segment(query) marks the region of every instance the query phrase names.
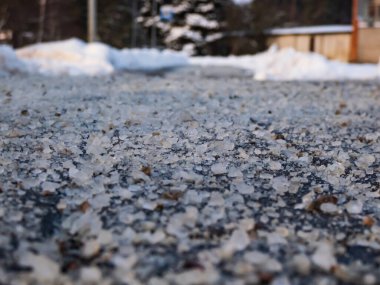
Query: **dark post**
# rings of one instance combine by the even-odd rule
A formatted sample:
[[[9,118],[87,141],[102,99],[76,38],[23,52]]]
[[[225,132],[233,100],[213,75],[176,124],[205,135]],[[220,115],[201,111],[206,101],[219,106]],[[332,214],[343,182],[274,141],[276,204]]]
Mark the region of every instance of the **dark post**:
[[[96,0],[88,0],[88,41],[91,42],[92,42],[96,41],[97,37],[97,33],[96,28],[97,24],[96,23],[96,9],[97,3],[96,5]]]
[[[357,61],[358,57],[358,34],[359,30],[358,23],[358,0],[352,0],[352,31],[351,42],[350,57],[350,61],[353,62]]]

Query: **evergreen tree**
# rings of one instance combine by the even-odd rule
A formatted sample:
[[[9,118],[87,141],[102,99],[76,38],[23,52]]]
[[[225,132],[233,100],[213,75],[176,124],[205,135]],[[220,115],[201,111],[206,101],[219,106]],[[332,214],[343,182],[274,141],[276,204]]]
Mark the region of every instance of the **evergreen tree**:
[[[136,18],[138,17],[141,1],[137,0],[98,0],[98,35],[100,40],[111,45],[119,48],[128,47],[135,47],[144,43],[144,32],[135,22]]]
[[[223,0],[167,0],[146,0],[141,10],[141,15],[138,20],[145,28],[149,29],[152,41],[154,44],[155,32],[159,35],[158,43],[175,50],[184,50],[191,54],[207,54],[212,53],[213,45],[224,37],[225,25],[225,4],[231,1]]]

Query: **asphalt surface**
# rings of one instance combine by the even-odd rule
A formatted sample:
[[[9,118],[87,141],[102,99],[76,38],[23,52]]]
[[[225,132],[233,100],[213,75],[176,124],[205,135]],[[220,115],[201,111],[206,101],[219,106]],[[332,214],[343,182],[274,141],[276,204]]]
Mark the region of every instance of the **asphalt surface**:
[[[165,73],[145,74],[119,74],[107,77],[91,78],[48,77],[16,75],[0,79],[0,284],[226,284],[270,284],[274,285],[301,284],[380,284],[380,82],[255,82],[246,71],[232,69],[191,67]]]

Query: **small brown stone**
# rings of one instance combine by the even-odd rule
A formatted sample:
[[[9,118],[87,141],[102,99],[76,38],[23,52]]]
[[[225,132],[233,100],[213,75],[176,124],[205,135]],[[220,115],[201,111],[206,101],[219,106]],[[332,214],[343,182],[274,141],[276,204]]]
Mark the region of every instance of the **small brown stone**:
[[[178,201],[183,195],[183,193],[178,191],[172,191],[170,192],[165,192],[162,194],[162,198],[168,200]]]
[[[84,213],[89,209],[91,205],[90,204],[88,201],[85,201],[81,203],[79,207],[80,211]]]
[[[283,134],[280,134],[278,133],[276,134],[272,137],[276,140],[285,140],[285,138]]]
[[[343,101],[341,101],[339,105],[339,108],[342,109],[346,108],[347,107],[347,103]]]
[[[363,224],[368,227],[372,227],[375,223],[374,217],[373,219],[371,216],[365,216],[363,219]]]
[[[320,212],[321,210],[320,208],[322,204],[329,203],[333,204],[337,204],[338,198],[332,195],[322,195],[324,196],[320,196],[316,199],[308,206],[308,210],[311,211],[315,211]]]
[[[141,169],[142,172],[148,176],[151,176],[151,171],[152,173],[151,168],[150,166],[143,166]]]
[[[262,272],[263,273],[259,273],[259,276],[258,274],[260,280],[263,284],[267,284],[271,282],[273,278],[273,275],[268,273]]]

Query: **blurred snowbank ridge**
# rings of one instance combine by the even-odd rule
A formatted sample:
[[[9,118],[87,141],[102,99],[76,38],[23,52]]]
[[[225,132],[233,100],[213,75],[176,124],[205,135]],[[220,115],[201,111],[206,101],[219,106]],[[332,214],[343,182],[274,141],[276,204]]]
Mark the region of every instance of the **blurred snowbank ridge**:
[[[0,52],[0,70],[13,72],[17,71],[50,75],[107,75],[119,70],[146,71],[151,71],[182,66],[187,64],[188,58],[183,54],[172,51],[160,51],[153,49],[124,49],[120,50],[101,43],[92,43],[88,44],[78,39],[71,39],[63,41],[37,44],[22,48],[15,51],[6,46],[1,47]]]
[[[292,49],[278,49],[274,47],[265,52],[256,55],[221,57],[195,57],[189,58],[185,54],[169,50],[161,51],[153,49],[116,49],[101,43],[92,43],[88,44],[78,39],[71,39],[64,41],[38,44],[15,50],[8,46],[0,46],[0,75],[10,73],[22,72],[31,73],[39,73],[47,75],[106,75],[120,70],[143,71],[152,71],[173,68],[191,64],[205,66],[229,66],[247,69],[253,72],[256,80],[361,80],[380,78],[380,65],[366,64],[350,64],[329,60],[319,54],[298,52]]]
[[[190,60],[191,64],[196,64],[206,66],[210,65],[239,67],[253,71],[255,80],[346,80],[363,80],[380,78],[380,65],[368,64],[349,64],[337,61],[332,61],[317,53],[305,53],[296,51],[292,48],[278,49],[274,45],[268,51],[251,56],[212,57],[195,57]]]

